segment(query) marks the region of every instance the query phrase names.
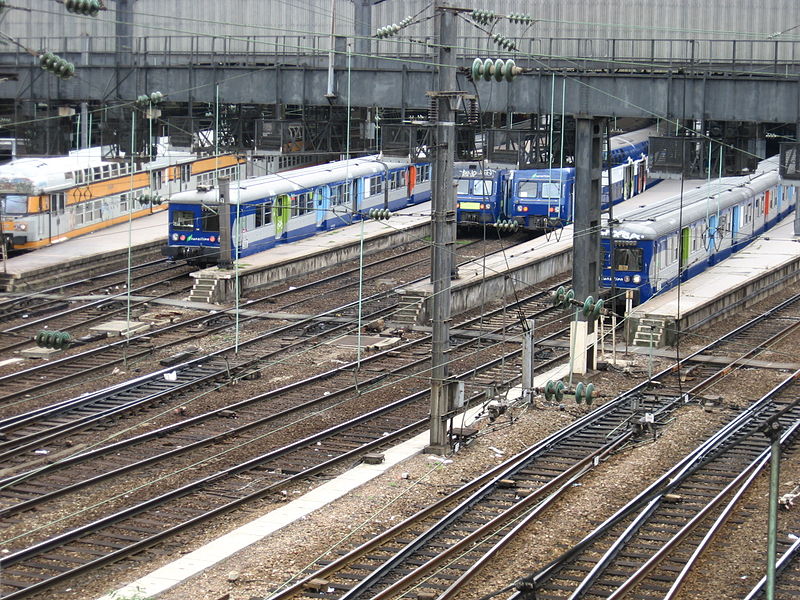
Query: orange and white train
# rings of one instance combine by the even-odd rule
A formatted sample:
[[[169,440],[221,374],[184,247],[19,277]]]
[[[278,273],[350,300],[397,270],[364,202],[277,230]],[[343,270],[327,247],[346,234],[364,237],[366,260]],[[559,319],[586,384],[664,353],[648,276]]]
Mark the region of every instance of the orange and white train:
[[[238,179],[245,158],[237,155],[200,156],[184,151],[163,150],[154,160],[138,163],[123,159],[105,159],[99,147],[70,152],[69,156],[16,159],[0,167],[0,238],[10,250],[32,250],[168,208],[167,201],[173,193],[195,189],[199,185],[214,184],[219,175]]]

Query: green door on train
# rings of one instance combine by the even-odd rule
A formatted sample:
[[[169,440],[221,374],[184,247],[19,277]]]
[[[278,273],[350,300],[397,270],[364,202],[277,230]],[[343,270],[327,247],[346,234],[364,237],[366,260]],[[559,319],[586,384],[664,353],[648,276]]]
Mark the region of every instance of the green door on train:
[[[683,227],[681,234],[681,263],[684,268],[686,267],[689,261],[690,251],[690,247],[691,231],[689,227]]]
[[[272,205],[272,218],[275,228],[275,239],[278,240],[283,238],[291,212],[291,200],[289,196],[284,194],[276,197]]]

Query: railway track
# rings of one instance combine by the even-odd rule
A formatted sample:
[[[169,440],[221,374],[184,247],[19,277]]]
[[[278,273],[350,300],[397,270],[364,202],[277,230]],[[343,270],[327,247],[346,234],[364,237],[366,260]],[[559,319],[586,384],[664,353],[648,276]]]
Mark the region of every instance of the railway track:
[[[133,364],[173,346],[186,343],[187,339],[194,339],[233,328],[238,324],[231,310],[187,319],[135,336],[81,351],[77,350],[67,356],[9,374],[0,376],[0,401],[5,404],[25,397],[26,405],[58,386],[59,390],[69,389],[69,383],[78,378],[97,376],[104,371],[122,363]],[[242,303],[238,326],[263,320],[275,320],[272,314],[289,309],[296,310],[311,301],[319,302],[320,294],[312,291],[320,286],[326,286],[326,294],[334,296],[341,294],[343,289],[358,289],[358,269],[350,269],[321,278]],[[360,301],[355,301],[317,316],[301,317],[291,325],[276,328],[271,334],[274,341],[281,337],[315,338],[310,335],[314,331],[328,331],[330,336],[345,329],[335,323],[356,322],[359,314],[365,323],[383,316],[390,317],[399,305],[400,298],[390,290],[384,290]],[[366,277],[365,282],[384,279],[390,274],[407,269],[408,264],[387,268],[388,261],[407,261],[410,256],[426,251],[426,247],[418,247],[385,259],[375,261],[368,266],[379,272]],[[266,337],[251,334],[242,338],[242,346],[252,345]],[[302,299],[279,302],[288,295],[303,295]],[[412,266],[424,265],[430,259],[427,255],[424,259],[413,261]],[[262,306],[269,306],[269,313],[256,312]],[[228,364],[241,364],[240,359],[228,359]],[[351,279],[350,284],[336,285],[342,279]],[[276,341],[280,346],[285,346],[284,341]],[[268,354],[270,349],[261,351]]]
[[[135,412],[166,403],[177,404],[188,400],[201,389],[217,389],[229,381],[230,363],[202,358],[174,370],[176,381],[166,382],[162,375],[173,372],[171,368],[70,401],[0,421],[0,461],[4,466],[0,487],[0,498],[6,491],[18,500],[21,494],[8,486],[17,478],[30,485],[30,478],[22,474],[30,460],[30,452],[45,445],[52,448],[56,441],[69,435],[72,446],[54,448],[56,452],[68,452],[70,447],[85,443],[75,435],[81,431],[98,427],[121,414]],[[237,403],[228,405],[164,429],[160,429],[92,453],[93,458],[112,451],[118,468],[120,448],[138,444],[146,445],[149,440],[157,438],[163,442],[169,432],[180,437],[170,445],[182,445],[183,452],[188,449],[183,438],[198,439],[197,446],[206,445],[231,436],[234,431],[220,416],[234,412],[252,424],[239,426],[244,431],[255,426],[278,426],[271,415],[287,416],[298,410],[317,410],[349,394],[356,398],[366,390],[382,387],[387,382],[424,378],[429,367],[430,337],[426,336],[363,358],[361,362],[347,364],[336,370],[323,373]],[[479,369],[470,377],[468,364],[479,360],[482,354],[496,354],[499,346],[494,342],[481,349],[481,342],[470,336],[452,348],[453,366],[463,365],[464,376],[477,393],[488,382],[503,382],[502,371],[517,374],[520,369],[518,349],[489,362],[498,364],[488,375]],[[551,312],[548,292],[540,292],[518,302],[521,308],[531,312],[536,305],[540,315]],[[506,324],[483,330],[489,336],[500,334]],[[60,462],[45,469],[35,469],[38,477],[65,464]],[[483,319],[477,318],[463,322],[467,332]],[[104,471],[94,462],[89,468],[93,477]],[[63,492],[63,485],[60,480],[51,485]],[[360,372],[358,383],[353,383],[353,372]],[[73,483],[83,480],[73,473],[70,477]],[[564,352],[554,354],[551,360],[563,358]],[[87,461],[91,456],[83,455],[79,461]],[[548,337],[564,334],[563,329]],[[32,497],[42,496],[41,488]],[[484,322],[492,321],[490,313]],[[196,425],[198,432],[190,432]]]
[[[72,332],[89,326],[100,321],[105,321],[119,314],[125,314],[128,310],[144,306],[153,300],[186,293],[192,288],[191,283],[185,283],[175,289],[149,296],[147,301],[133,301],[129,307],[126,301],[127,292],[116,294],[103,298],[89,301],[79,306],[69,307],[56,314],[46,316],[5,329],[0,332],[0,339],[4,339],[4,343],[0,346],[0,354],[7,353],[31,345],[31,340],[39,330],[48,328],[50,324],[57,322],[58,330]],[[146,291],[186,280],[187,271],[131,289],[131,295],[140,295]]]
[[[796,318],[800,296],[796,296],[696,353],[600,407],[574,424],[509,461],[505,470],[492,472],[484,484],[466,487],[440,506],[436,514],[424,511],[331,563],[311,569],[289,587],[275,592],[269,599],[308,598],[344,599],[367,598],[378,600],[412,595],[440,600],[452,597],[500,552],[519,530],[535,518],[540,518],[559,496],[568,491],[577,479],[610,452],[632,439],[643,422],[658,422],[669,417],[672,410],[691,398],[696,398],[747,357],[773,343],[797,327]],[[704,366],[702,375],[692,387],[680,385],[684,367],[695,355],[710,354],[738,356],[729,363]],[[538,581],[530,587],[539,593]],[[744,346],[753,347],[752,351],[743,351]]]
[[[312,435],[298,442],[282,444],[252,460],[226,468],[205,478],[191,482],[113,514],[98,519],[90,526],[82,526],[56,536],[38,540],[26,549],[21,549],[0,561],[4,597],[17,598],[76,574],[139,550],[200,521],[238,507],[243,503],[272,494],[289,483],[335,467],[349,464],[363,453],[424,429],[427,425],[429,390],[423,385],[423,389],[353,419]],[[466,376],[488,371],[493,380],[492,370],[505,369],[513,356],[495,357],[491,361],[462,375]],[[74,567],[75,545],[95,556],[89,563],[67,570],[65,557],[70,556]],[[353,394],[354,412],[358,413],[371,406],[368,392],[362,383],[361,391]],[[25,487],[36,483],[27,478],[16,488],[7,481],[3,494],[20,495]],[[36,577],[31,577],[32,570],[24,565],[40,565],[55,561],[52,572],[39,571]],[[231,445],[250,443],[235,437],[237,432],[229,431],[223,438]],[[31,500],[16,508],[28,510],[36,507],[38,501]],[[383,398],[388,394],[386,389],[374,385],[374,394]],[[262,423],[249,424],[246,429],[262,426],[258,436],[264,436]],[[87,548],[88,540],[108,540],[107,544],[95,541],[93,548]],[[3,512],[4,519],[18,512],[13,508]],[[15,545],[13,536],[6,532],[9,548]],[[111,454],[118,460],[120,448],[112,448]],[[191,432],[183,431],[183,440],[192,439]],[[242,494],[243,479],[249,481],[244,487],[250,493]],[[140,525],[143,519],[150,524],[147,529]],[[154,523],[164,520],[163,526],[154,528]],[[161,432],[156,438],[163,441],[165,432]],[[238,414],[244,413],[248,408],[239,407]],[[474,350],[470,350],[470,360],[474,359]],[[109,547],[117,550],[108,555]],[[336,399],[323,396],[329,402]]]
[[[0,301],[0,322],[5,323],[21,319],[40,318],[65,308],[69,305],[70,297],[103,294],[113,298],[115,290],[127,288],[129,269],[119,269],[108,273],[63,284],[39,291],[6,299]],[[184,262],[169,262],[163,259],[131,266],[131,283],[163,275],[179,268],[187,268]],[[69,291],[69,297],[64,294]]]
[[[712,539],[723,531],[725,523],[740,499],[760,474],[769,469],[770,442],[761,429],[773,419],[785,429],[781,442],[785,450],[796,449],[800,427],[800,372],[793,375],[731,421],[570,550],[536,574],[523,578],[513,599],[570,597],[619,599],[623,598],[676,598],[688,574]]]

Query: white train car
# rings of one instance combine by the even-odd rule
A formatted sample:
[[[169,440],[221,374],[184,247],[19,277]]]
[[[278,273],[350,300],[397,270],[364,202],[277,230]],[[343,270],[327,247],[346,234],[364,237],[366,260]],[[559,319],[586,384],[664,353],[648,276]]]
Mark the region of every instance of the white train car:
[[[175,193],[195,188],[198,184],[213,183],[218,176],[238,177],[243,158],[231,154],[201,157],[185,152],[167,150],[151,161],[131,164],[129,160],[110,160],[102,156],[100,147],[70,152],[69,156],[16,159],[0,167],[0,231],[7,249],[32,250],[165,209],[168,197]]]

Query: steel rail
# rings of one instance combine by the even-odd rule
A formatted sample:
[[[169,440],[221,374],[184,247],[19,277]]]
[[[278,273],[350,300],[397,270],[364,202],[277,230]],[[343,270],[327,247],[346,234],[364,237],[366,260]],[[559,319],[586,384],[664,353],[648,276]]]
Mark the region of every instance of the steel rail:
[[[390,374],[382,373],[372,379],[332,392],[328,391],[324,394],[306,402],[245,424],[239,427],[179,447],[96,476],[84,481],[79,481],[0,510],[0,517],[14,514],[46,501],[140,467],[185,453],[244,432],[248,430],[314,407],[355,391],[361,393]],[[90,451],[81,453],[27,472],[0,479],[0,492],[18,483],[27,482],[33,476],[37,476],[108,454],[117,454],[124,448],[159,438],[213,418],[227,411],[237,411],[256,402],[267,401],[319,381],[329,382],[332,376],[348,371],[357,363],[351,363],[342,367],[237,403],[223,407],[172,425]],[[60,429],[58,434],[32,440],[22,447],[0,455],[0,460],[7,460],[18,451],[37,447],[50,440],[83,427],[83,422],[66,430]],[[482,372],[489,371],[518,354],[517,350],[503,356],[496,357],[478,368],[473,368],[458,375],[459,379],[466,379]],[[396,374],[425,362],[427,357],[396,368]],[[398,350],[394,348],[372,356],[369,360],[378,360]],[[483,395],[478,392],[467,404]],[[558,361],[563,357],[554,357],[547,364]],[[148,397],[142,402],[152,402],[154,397]],[[408,346],[420,345],[417,340]],[[552,335],[564,334],[563,330]]]
[[[6,306],[15,304],[25,300],[34,299],[44,294],[59,293],[68,288],[87,283],[103,278],[125,273],[127,275],[128,267],[74,281],[65,283],[28,294],[0,301],[0,311]],[[169,262],[164,258],[134,266],[132,270],[136,270],[160,264],[166,264]],[[186,263],[183,261],[175,261],[172,265],[181,266]],[[0,316],[4,316],[1,312]],[[102,287],[96,289],[101,289]]]
[[[574,599],[585,594],[638,529],[650,518],[666,494],[673,492],[691,475],[725,451],[725,445],[737,436],[750,436],[755,419],[762,419],[775,410],[773,402],[774,396],[787,388],[797,385],[800,374],[799,370],[763,396],[758,402],[742,411],[733,419],[666,472],[643,491],[596,528],[567,552],[536,573],[523,578],[521,588],[509,597],[517,600],[527,597],[527,592],[540,589],[543,583],[552,577],[592,544],[636,511],[640,511],[616,539],[600,559],[592,561],[594,565],[570,596]]]
[[[182,340],[174,341],[127,353],[134,345],[145,341],[149,342],[153,336],[162,335],[187,327],[218,319],[222,315],[234,314],[235,308],[228,308],[211,315],[204,315],[141,334],[53,361],[0,377],[0,385],[26,377],[36,376],[41,372],[59,368],[80,360],[95,356],[104,352],[127,351],[105,363],[87,368],[77,373],[70,374],[60,379],[42,381],[25,389],[0,397],[0,401],[12,399],[24,393],[29,393],[40,390],[87,373],[94,372],[125,360],[130,360],[181,342]],[[285,326],[283,332],[292,328],[307,325],[322,317],[333,315],[339,312],[358,307],[360,301],[357,300]],[[245,310],[257,305],[272,302],[273,294],[240,304],[239,310]],[[378,293],[361,299],[362,303],[376,300],[388,295],[388,291]],[[207,330],[205,334],[216,332],[234,326],[233,323],[214,327]],[[208,356],[218,355],[234,350],[235,346],[228,346]],[[240,324],[262,317],[256,316],[245,316],[239,319]],[[240,342],[239,347],[246,346],[259,340],[259,337]],[[400,257],[420,250],[409,250]],[[381,264],[388,259],[382,259],[374,262]],[[397,270],[404,269],[407,265],[401,265]],[[274,332],[281,332],[278,327]],[[376,318],[368,315],[368,319]]]
[[[106,527],[118,524],[123,520],[160,506],[171,500],[180,498],[197,491],[202,492],[202,486],[233,476],[304,447],[313,447],[319,441],[390,412],[427,398],[428,391],[422,391],[396,402],[283,447],[191,483],[89,524],[61,534],[30,547],[4,556],[0,558],[0,569],[5,569]],[[239,507],[244,504],[269,494],[293,481],[297,481],[344,463],[349,464],[357,457],[375,448],[384,446],[388,443],[415,433],[427,425],[427,416],[389,434],[378,436],[372,441],[290,476],[276,483],[185,521],[90,562],[68,570],[4,596],[8,600],[20,598],[50,586],[60,581],[140,551],[189,527]]]
[[[800,537],[793,542],[793,543],[781,556],[776,565],[776,574],[783,572],[797,557],[800,552]],[[743,600],[756,600],[764,594],[766,583],[766,575],[757,582],[753,588]]]
[[[0,421],[0,433],[4,433],[8,439],[0,442],[0,450],[9,449],[4,453],[0,453],[0,459],[8,457],[10,453],[52,440],[76,429],[71,422],[63,422],[47,431],[32,434],[25,439],[8,437],[13,429],[44,419],[62,415],[97,404],[123,392],[127,393],[141,386],[156,382],[163,384],[162,379],[166,373],[178,372],[183,376],[189,371],[203,365],[200,378],[193,376],[194,382],[190,381],[183,384],[177,382],[168,389],[162,391],[161,395],[177,393],[191,385],[213,379],[230,370],[230,366],[221,364],[214,368],[205,362],[205,358],[198,358],[178,366],[165,368],[143,377],[80,397],[36,410]],[[84,415],[76,425],[83,429],[88,424],[156,399],[159,395],[152,395],[144,398],[133,400],[121,406],[112,407],[93,415]],[[393,351],[400,351],[429,342],[429,335],[398,347],[364,358],[362,362],[377,359]],[[528,297],[519,303],[531,303],[547,296],[547,292],[537,292]],[[267,360],[275,352],[286,353],[287,346],[268,355],[254,358],[250,362]],[[274,335],[281,335],[297,325],[290,325],[269,332]],[[477,322],[481,317],[464,321],[464,327]],[[557,334],[552,334],[539,339],[540,343],[553,338]],[[237,364],[235,369],[239,370],[248,368],[248,364]],[[473,374],[466,371],[463,375],[467,379]],[[493,310],[489,315],[501,312],[501,308]],[[325,334],[335,333],[339,329],[333,328]],[[501,329],[496,329],[486,334],[498,333]],[[508,359],[519,354],[511,353]],[[209,373],[203,372],[210,369],[216,369]],[[354,363],[350,368],[357,368]],[[540,313],[550,312],[546,309]]]
[[[620,406],[625,403],[632,397],[641,393],[650,385],[658,386],[658,380],[669,374],[679,373],[680,363],[667,368],[655,376],[652,382],[644,382],[631,390],[620,395],[617,400],[604,405],[604,410],[609,410],[611,405]],[[360,593],[369,592],[369,587],[391,570],[391,565],[387,563],[382,565],[367,579],[361,578],[362,583],[358,584],[342,598],[355,598]],[[706,352],[729,341],[735,340],[737,334],[744,332],[758,324],[763,323],[765,318],[774,314],[774,310],[770,310],[762,317],[752,320],[750,324],[746,324],[738,328],[734,332],[719,339],[697,352],[699,353]],[[308,584],[314,577],[324,577],[332,572],[327,568],[308,577],[288,590],[271,597],[271,600],[285,599],[302,593],[303,586]],[[675,395],[671,406],[676,406],[688,396],[684,393]],[[718,379],[716,373],[710,376],[706,385],[710,385]],[[395,583],[391,589],[395,593],[399,592],[402,584]],[[696,393],[702,390],[704,386],[693,386],[691,392]],[[409,583],[412,576],[410,574],[404,583]],[[740,357],[733,359],[732,364],[742,359]],[[718,370],[726,370],[728,366],[724,365]],[[789,302],[781,304],[782,307],[789,306]],[[474,571],[465,576],[464,580],[471,576]],[[336,563],[344,563],[346,559],[342,559]],[[374,544],[369,547],[374,549]],[[387,596],[392,594],[387,591]],[[664,407],[664,411],[670,410]],[[440,598],[446,597],[442,594]],[[758,343],[762,346],[763,342]],[[771,338],[775,338],[774,334]]]

